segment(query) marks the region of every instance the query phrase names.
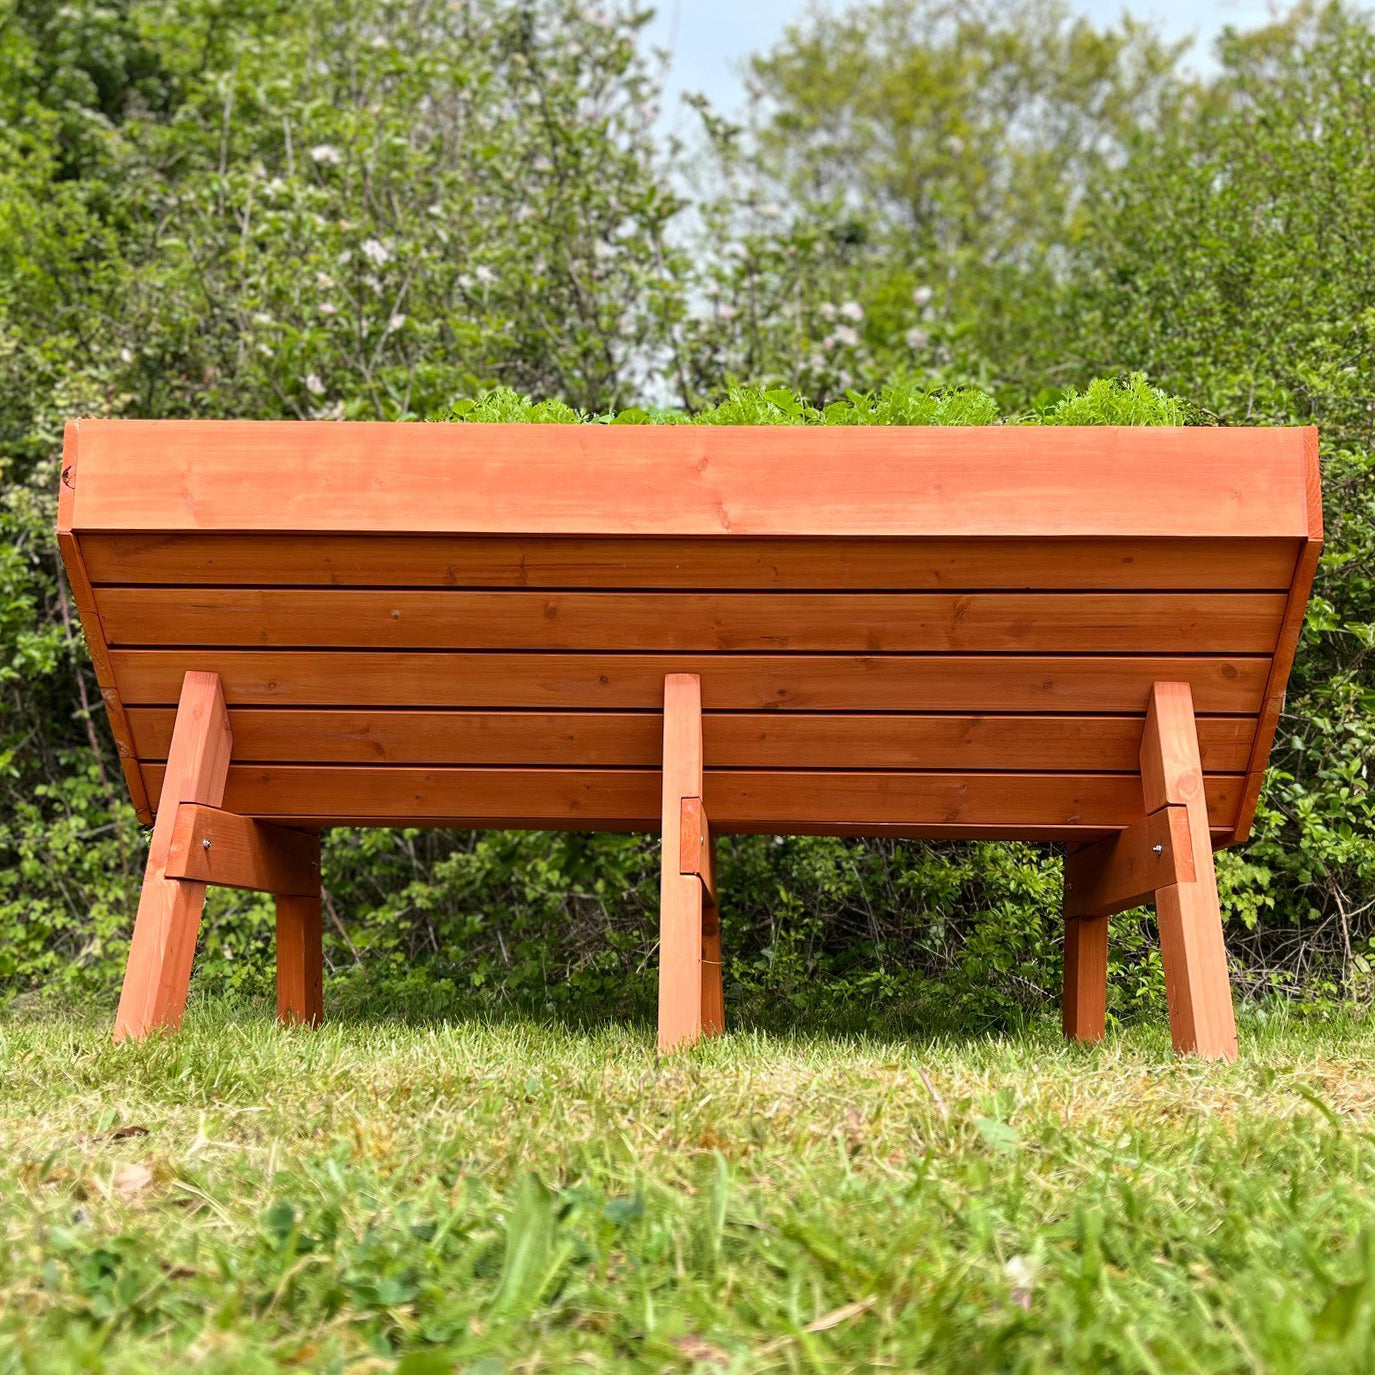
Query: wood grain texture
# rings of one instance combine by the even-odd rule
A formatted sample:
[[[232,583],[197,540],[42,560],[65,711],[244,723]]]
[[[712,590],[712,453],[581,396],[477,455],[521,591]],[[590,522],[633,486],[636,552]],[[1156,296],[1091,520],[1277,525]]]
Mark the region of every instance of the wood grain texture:
[[[1062,1019],[1063,1033],[1067,1039],[1082,1043],[1095,1043],[1103,1039],[1105,1032],[1108,952],[1108,921],[1106,917],[1067,917],[1065,924]]]
[[[152,810],[135,756],[125,710],[116,690],[106,640],[79,542],[73,533],[72,524],[79,460],[78,425],[69,421],[64,430],[64,448],[59,487],[56,537],[68,584],[71,589],[124,776],[137,817],[143,824],[152,824]]]
[[[1287,598],[1281,593],[857,593],[563,592],[151,587],[125,586],[98,590],[96,607],[110,646],[202,645],[222,647],[676,651],[1037,652],[1273,654]]]
[[[160,799],[114,1030],[115,1040],[142,1039],[155,1027],[178,1027],[182,1018],[205,893],[205,883],[169,877],[167,867],[181,803],[218,807],[223,796],[232,746],[232,737],[220,685],[212,673],[186,673],[168,764],[161,766],[157,792]]]
[[[704,714],[704,747],[707,764],[717,768],[906,768],[1071,771],[1135,771],[1145,716],[820,714],[800,712]],[[411,710],[238,708],[230,708],[238,763],[290,763],[658,766],[662,748],[661,717],[652,712],[487,712],[456,709]],[[1199,717],[1201,758],[1208,772],[1243,772],[1250,757],[1255,720],[1245,717]],[[130,708],[128,715],[136,750],[145,761],[165,760],[175,712],[170,708]]]
[[[701,798],[703,786],[703,758],[700,685],[694,674],[668,674],[663,684],[663,764],[661,776],[661,865],[658,1029],[658,1049],[663,1054],[695,1043],[702,1034],[703,975],[702,955],[704,888],[697,875],[682,873],[682,801],[687,797]]]
[[[1188,819],[1188,841],[1193,857],[1194,881],[1179,881],[1156,891],[1156,903],[1173,1044],[1178,1053],[1196,1053],[1209,1058],[1236,1059],[1237,1049],[1235,1021],[1230,991],[1203,776],[1196,743],[1193,710],[1188,684],[1163,682],[1154,687],[1142,744],[1141,767],[1143,799],[1149,812],[1172,805],[1185,808]]]
[[[766,535],[1307,536],[1309,519],[1302,488],[1303,432],[1289,429],[1054,427],[684,427],[469,425],[310,422],[86,420],[78,422],[86,471],[75,501],[74,527],[80,530],[349,532],[613,535]]]
[[[276,897],[277,1011],[279,1023],[317,1025],[323,1018],[322,900],[318,880],[314,895],[280,896]]]
[[[1323,544],[1323,516],[1318,431],[1310,426],[1303,431],[1304,441],[1303,487],[1308,518],[1308,535],[1297,560],[1261,709],[1234,841],[1240,843],[1248,839],[1284,702],[1285,693],[1295,657]]]
[[[178,808],[167,864],[167,876],[288,896],[313,896],[320,889],[320,844],[318,835],[262,822],[212,807],[183,802]]]
[[[1179,804],[1161,808],[1113,838],[1067,853],[1064,866],[1065,884],[1064,910],[1067,919],[1106,916],[1153,901],[1155,890],[1179,882],[1197,880],[1187,810]]]
[[[799,834],[835,825],[841,833],[884,833],[885,828],[1004,828],[1026,839],[1026,828],[1116,830],[1132,824],[1143,814],[1138,774],[1085,774],[706,770],[702,797],[715,833]],[[654,769],[444,768],[234,765],[230,769],[223,807],[247,816],[298,820],[303,827],[322,817],[372,818],[380,824],[440,822],[463,825],[659,831],[661,821],[660,773]],[[1209,775],[1206,780],[1209,823],[1221,829],[1234,824],[1241,775]],[[144,772],[150,784],[160,784],[166,765],[147,765]]]
[[[850,540],[815,538],[538,538],[466,536],[182,534],[86,532],[79,542],[95,584],[253,585],[338,587],[794,590],[822,589],[867,591],[974,590],[1288,590],[1301,541],[1290,538],[1065,538],[1049,542],[1032,538],[885,538]]]
[[[406,706],[646,709],[657,705],[667,673],[699,673],[704,705],[707,710],[1143,712],[1155,680],[1188,681],[1201,712],[1254,714],[1259,708],[1270,664],[1264,657],[1096,656],[905,656],[541,654],[389,651],[154,650],[113,650],[111,657],[120,695],[128,706],[175,702],[182,674],[187,668],[218,673],[232,705],[341,706]]]
[[[680,844],[679,873],[697,877],[704,886],[706,899],[714,904],[716,900],[715,875],[713,865],[713,848],[709,822],[700,796],[682,797],[680,813]]]

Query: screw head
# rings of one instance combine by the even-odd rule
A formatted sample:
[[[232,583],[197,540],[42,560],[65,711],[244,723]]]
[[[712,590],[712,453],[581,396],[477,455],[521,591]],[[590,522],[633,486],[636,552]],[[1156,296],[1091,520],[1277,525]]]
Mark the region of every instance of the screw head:
[[[210,850],[212,842],[209,838],[205,838],[202,842],[204,850]]]
[[[1157,844],[1152,847],[1154,853],[1159,854],[1163,853],[1163,845]]]

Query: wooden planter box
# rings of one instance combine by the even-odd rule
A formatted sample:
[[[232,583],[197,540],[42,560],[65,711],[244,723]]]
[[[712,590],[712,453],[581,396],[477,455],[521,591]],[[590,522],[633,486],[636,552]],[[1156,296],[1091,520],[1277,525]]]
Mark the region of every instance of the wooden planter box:
[[[1314,429],[756,428],[85,420],[68,425],[58,535],[135,808],[155,828],[116,1036],[180,1021],[206,881],[278,892],[281,1013],[312,1020],[320,1015],[319,827],[345,824],[663,830],[660,1044],[671,1049],[723,1024],[711,832],[1029,839],[1067,843],[1066,1034],[1089,1040],[1103,1034],[1108,913],[1156,897],[1176,1048],[1232,1056],[1236,1046],[1211,851],[1248,835],[1322,539]]]

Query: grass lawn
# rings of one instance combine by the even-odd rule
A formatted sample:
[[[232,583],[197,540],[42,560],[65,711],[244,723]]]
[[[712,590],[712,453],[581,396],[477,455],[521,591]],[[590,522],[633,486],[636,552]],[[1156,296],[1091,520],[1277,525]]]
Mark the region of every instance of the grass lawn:
[[[0,1021],[0,1371],[469,1371],[1204,1371],[1368,1371],[1375,1367],[1375,1036],[1361,1025],[1244,1024],[1241,1062],[1227,1067],[1171,1059],[1163,1033],[1133,1030],[1094,1050],[1066,1049],[1050,1027],[1016,1039],[868,1040],[816,1032],[788,1037],[738,1033],[661,1062],[645,1026],[585,1032],[523,1022],[346,1020],[315,1031],[277,1029],[262,1006],[197,1001],[181,1034],[140,1046],[110,1046],[108,1019],[32,1010]]]

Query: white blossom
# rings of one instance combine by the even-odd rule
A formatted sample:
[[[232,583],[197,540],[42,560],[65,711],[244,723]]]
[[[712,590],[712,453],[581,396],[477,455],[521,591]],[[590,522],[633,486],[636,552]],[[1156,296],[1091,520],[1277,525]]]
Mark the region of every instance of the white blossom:
[[[814,353],[807,359],[807,365],[810,371],[815,372],[819,372],[824,370],[826,366],[826,360],[822,354]]]
[[[848,347],[854,347],[858,342],[858,333],[854,328],[848,325],[837,326],[836,335],[837,341]]]
[[[389,247],[375,238],[367,238],[360,246],[361,252],[377,266],[381,266],[390,260],[392,253]]]
[[[915,327],[908,330],[905,335],[905,339],[909,348],[916,350],[923,348],[927,344],[929,337],[927,331],[919,327]]]
[[[403,313],[395,313],[390,316],[387,322],[386,331],[388,333],[396,332],[404,326],[407,316]]]
[[[831,302],[825,302],[820,305],[819,312],[822,318],[828,322],[833,321],[836,317],[836,307]]]
[[[777,218],[783,213],[782,208],[778,203],[773,202],[769,202],[759,206],[759,212],[761,216],[772,219]]]
[[[913,300],[916,306],[920,308],[926,307],[931,301],[934,294],[933,289],[928,285],[922,285],[915,289],[913,293]]]
[[[321,314],[328,317],[337,314],[337,307],[333,304],[329,302],[324,302],[319,305],[318,309]]]
[[[338,147],[327,143],[314,146],[310,150],[310,156],[317,165],[338,165],[342,160],[342,154]]]
[[[497,279],[495,272],[486,265],[480,265],[475,270],[474,276],[479,284],[486,286],[495,283]]]
[[[848,320],[857,323],[864,319],[864,308],[856,301],[851,300],[842,304],[839,309],[839,314]]]
[[[318,375],[314,373],[309,373],[304,380],[304,384],[307,390],[313,395],[320,396],[324,394],[326,389],[324,384]]]
[[[717,317],[726,322],[733,320],[737,314],[736,308],[728,304],[722,303],[717,308]]]

